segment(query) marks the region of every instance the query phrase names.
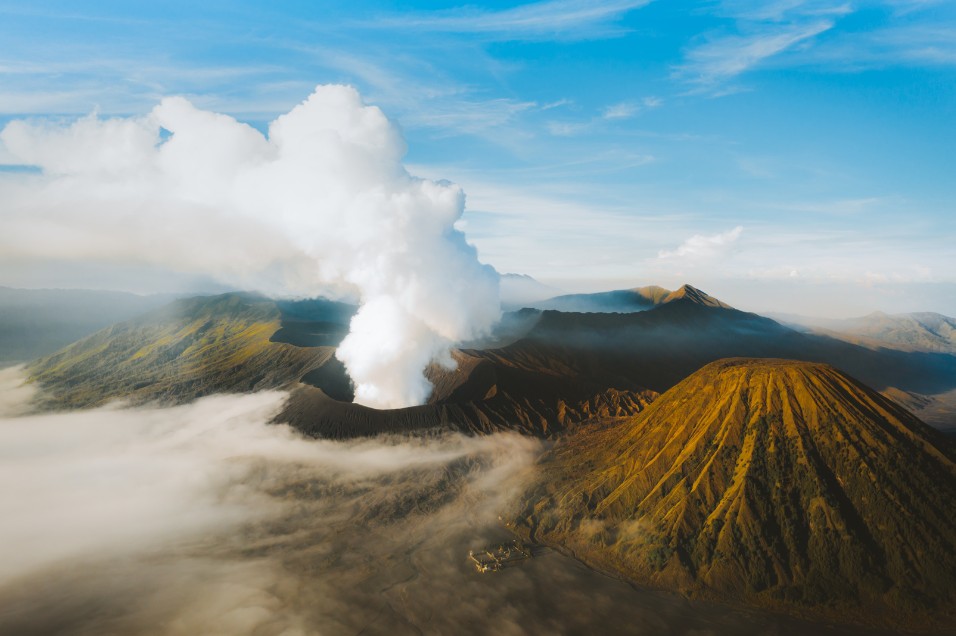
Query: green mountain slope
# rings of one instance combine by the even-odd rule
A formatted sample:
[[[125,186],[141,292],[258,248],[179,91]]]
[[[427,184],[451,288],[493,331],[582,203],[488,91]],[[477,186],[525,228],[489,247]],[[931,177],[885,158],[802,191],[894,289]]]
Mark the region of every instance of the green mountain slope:
[[[956,469],[952,443],[891,401],[829,366],[792,361],[733,359],[709,364],[662,395],[640,414],[613,427],[582,429],[562,439],[541,465],[539,482],[530,490],[516,525],[538,540],[563,546],[585,561],[644,585],[680,590],[692,596],[743,602],[820,617],[912,627],[939,627],[956,618]]]
[[[305,348],[270,340],[281,327],[281,313],[273,301],[247,294],[226,294],[219,296],[181,300],[148,315],[107,328],[31,365],[29,369],[32,378],[46,389],[41,398],[50,407],[89,407],[119,398],[137,403],[146,401],[181,402],[217,392],[239,392],[285,386],[328,361],[334,348]]]

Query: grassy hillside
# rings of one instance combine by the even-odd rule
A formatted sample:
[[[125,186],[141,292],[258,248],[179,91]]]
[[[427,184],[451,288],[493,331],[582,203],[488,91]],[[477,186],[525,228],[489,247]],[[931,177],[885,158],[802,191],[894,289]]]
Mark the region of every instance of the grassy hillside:
[[[566,547],[583,560],[642,584],[680,590],[693,596],[743,602],[820,617],[912,627],[941,627],[956,618],[956,466],[952,443],[895,404],[830,366],[789,361],[733,359],[710,364],[668,391],[640,414],[611,427],[582,429],[562,439],[541,465],[541,478],[528,494],[517,525],[534,538]]]
[[[227,294],[219,296],[180,300],[146,316],[109,327],[31,365],[29,369],[32,378],[43,386],[45,405],[55,407],[90,407],[118,398],[138,402],[148,401],[181,402],[217,392],[237,392],[285,386],[327,361],[335,350],[330,347],[305,348],[270,340],[281,327],[281,313],[273,301],[247,294]]]

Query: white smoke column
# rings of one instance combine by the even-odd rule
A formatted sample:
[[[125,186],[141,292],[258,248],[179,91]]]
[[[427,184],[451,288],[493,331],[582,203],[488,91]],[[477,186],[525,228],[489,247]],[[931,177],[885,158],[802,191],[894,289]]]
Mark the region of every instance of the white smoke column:
[[[399,132],[378,108],[364,105],[353,87],[321,85],[307,100],[270,124],[268,137],[228,116],[198,109],[183,98],[165,98],[147,117],[102,119],[92,116],[65,124],[13,121],[0,134],[8,153],[23,163],[41,167],[42,175],[6,175],[0,185],[0,258],[10,262],[41,262],[48,259],[158,265],[176,271],[205,274],[234,285],[285,295],[355,294],[362,304],[338,353],[356,386],[356,401],[379,409],[421,404],[432,389],[422,372],[433,359],[450,366],[449,348],[453,343],[485,334],[500,316],[497,272],[478,261],[476,251],[454,225],[464,212],[464,194],[458,186],[412,178],[400,163],[407,149]]]

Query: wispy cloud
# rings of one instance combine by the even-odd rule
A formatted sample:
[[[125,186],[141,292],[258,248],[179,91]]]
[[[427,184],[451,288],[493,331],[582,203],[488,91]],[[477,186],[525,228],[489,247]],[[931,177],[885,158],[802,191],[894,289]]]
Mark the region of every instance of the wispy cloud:
[[[639,108],[637,105],[631,102],[623,102],[611,105],[605,108],[601,116],[606,120],[625,119],[633,117],[638,112]]]
[[[599,114],[583,120],[570,121],[566,120],[553,120],[546,123],[549,133],[555,136],[572,136],[591,132],[600,126],[610,122],[627,120],[635,117],[644,111],[658,107],[664,102],[659,98],[651,96],[638,101],[629,100],[608,105],[601,109]]]
[[[544,104],[540,106],[540,110],[544,111],[571,105],[573,104],[573,100],[563,98],[558,100]]]
[[[695,235],[689,238],[673,250],[661,250],[658,255],[658,259],[689,259],[698,260],[714,258],[726,254],[738,240],[743,231],[743,226],[737,226],[731,230],[713,235]]]
[[[950,1],[948,0],[886,0],[887,4],[891,7],[896,15],[906,15],[913,12],[923,10],[927,8],[942,5]]]
[[[330,68],[341,70],[360,83],[372,102],[385,108],[399,120],[404,127],[426,129],[440,137],[455,136],[465,134],[481,137],[498,145],[506,146],[521,138],[527,137],[528,133],[516,129],[505,135],[503,129],[512,127],[517,117],[526,112],[539,109],[537,102],[506,97],[489,97],[477,93],[474,89],[430,68],[422,68],[418,60],[381,59],[375,51],[362,56],[329,49],[315,48],[311,52]],[[551,109],[561,104],[552,104]]]
[[[163,96],[170,94],[203,95],[197,102],[207,106],[227,108],[232,112],[248,112],[252,104],[259,100],[258,92],[271,101],[270,108],[286,108],[297,101],[276,102],[277,93],[274,89],[278,79],[289,75],[281,65],[259,64],[178,64],[173,61],[153,59],[141,52],[119,49],[91,57],[87,48],[65,46],[56,60],[32,61],[12,55],[0,59],[0,114],[56,113],[61,114],[84,114],[96,109],[109,113],[130,113],[148,108]],[[315,87],[312,81],[286,92],[296,95]],[[244,90],[243,100],[235,99],[236,86],[252,86],[256,89]],[[265,84],[273,85],[271,89],[264,89]]]
[[[787,22],[795,19],[828,16],[839,16],[851,13],[853,9],[851,3],[841,0],[774,0],[769,2],[749,0],[725,0],[718,5],[716,12],[720,15],[733,18],[737,20]]]
[[[440,107],[424,112],[407,114],[401,119],[406,125],[435,128],[456,134],[477,134],[487,130],[501,127],[509,123],[519,114],[535,108],[535,102],[521,101],[505,98],[498,98],[481,101],[457,100],[446,107]]]
[[[588,120],[583,122],[579,121],[575,122],[563,121],[551,121],[546,124],[547,130],[551,135],[559,137],[569,137],[587,132],[592,126],[594,120]]]
[[[831,200],[804,202],[790,202],[774,206],[779,209],[801,213],[810,213],[834,216],[857,216],[886,205],[889,200],[885,197],[871,196],[873,197],[848,198]]]
[[[811,54],[806,56],[805,63],[823,65],[832,68],[851,71],[892,66],[956,66],[956,26],[948,24],[917,24],[890,25],[870,32],[852,33],[814,49]]]
[[[769,66],[812,66],[840,72],[896,66],[956,66],[956,29],[953,12],[935,0],[878,0],[865,5],[872,12],[864,29],[857,23],[840,21],[861,9],[843,0],[777,0],[770,2],[754,2],[750,0],[726,0],[714,6],[713,13],[727,24],[702,35],[686,49],[683,62],[673,68],[673,77],[693,87],[691,92],[718,96],[744,90],[732,80],[751,70]]]
[[[468,33],[507,39],[524,39],[533,40],[553,38],[572,40],[621,35],[627,31],[616,23],[627,12],[648,5],[652,0],[613,0],[605,2],[596,2],[589,0],[546,0],[502,10],[483,10],[470,7],[466,8],[377,19],[368,25],[378,28],[402,28],[433,32]]]
[[[685,62],[675,70],[675,75],[697,87],[701,91],[709,91],[729,80],[760,65],[766,60],[782,53],[832,28],[835,22],[829,20],[820,20],[807,24],[792,24],[767,26],[745,35],[726,35],[713,37],[702,44],[688,51]]]
[[[641,112],[659,107],[663,104],[663,100],[655,96],[648,96],[639,101],[626,101],[612,104],[604,108],[602,115],[603,119],[607,120],[622,119],[628,119],[635,116]]]

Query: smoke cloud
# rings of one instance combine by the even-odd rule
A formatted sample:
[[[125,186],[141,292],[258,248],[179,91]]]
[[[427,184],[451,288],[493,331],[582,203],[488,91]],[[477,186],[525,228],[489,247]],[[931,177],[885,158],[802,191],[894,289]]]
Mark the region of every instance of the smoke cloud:
[[[0,140],[16,162],[40,167],[41,174],[5,174],[0,181],[0,258],[10,263],[38,263],[54,260],[159,266],[175,271],[213,276],[224,283],[280,295],[354,297],[362,304],[338,353],[356,385],[356,401],[379,409],[421,404],[432,389],[422,372],[431,360],[453,366],[448,350],[453,343],[484,335],[499,318],[498,277],[494,269],[479,262],[476,251],[454,225],[464,212],[464,193],[455,185],[418,179],[408,174],[401,162],[407,148],[398,130],[378,108],[364,105],[353,87],[321,85],[308,99],[269,124],[267,136],[227,115],[201,110],[179,96],[165,99],[144,117],[102,119],[93,115],[71,122],[13,120],[0,133]]]

